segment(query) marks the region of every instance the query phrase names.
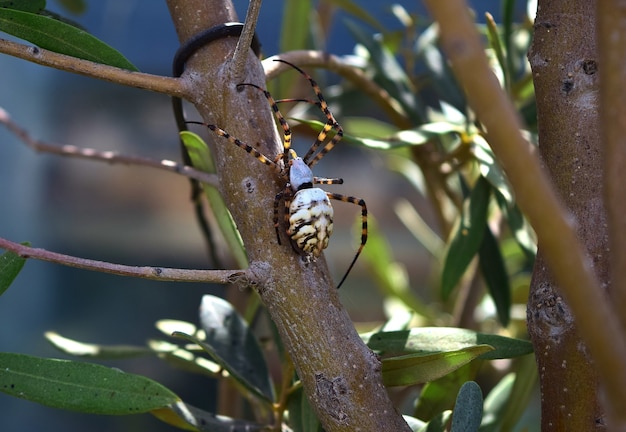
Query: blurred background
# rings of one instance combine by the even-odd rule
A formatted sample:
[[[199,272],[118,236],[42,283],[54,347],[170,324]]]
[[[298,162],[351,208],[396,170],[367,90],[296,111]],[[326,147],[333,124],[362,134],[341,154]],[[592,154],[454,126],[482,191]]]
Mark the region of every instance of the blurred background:
[[[207,253],[189,201],[189,184],[184,177],[145,168],[114,165],[34,153],[0,127],[0,236],[15,241],[29,241],[36,247],[77,256],[125,264],[207,269]],[[47,343],[42,334],[49,329],[79,341],[107,344],[144,344],[147,339],[160,336],[153,323],[163,317],[195,322],[202,294],[224,294],[221,286],[146,281],[101,274],[30,260],[16,282],[0,299],[0,350],[49,357],[65,357]],[[0,54],[0,106],[35,137],[50,142],[115,151],[154,158],[180,160],[177,133],[167,96],[123,87],[39,66]],[[376,153],[347,145],[335,150],[316,167],[316,176],[342,177],[346,183],[333,191],[364,198],[372,215],[393,246],[396,260],[406,264],[413,286],[426,288],[433,275],[430,255],[422,250],[393,213],[391,195],[410,196],[414,204],[422,199],[400,176],[392,176]],[[171,60],[179,45],[165,3],[148,0],[89,0],[84,14],[72,15],[51,0],[47,7],[78,22],[94,35],[120,51],[144,73],[171,75]],[[119,418],[90,416],[56,410],[0,394],[0,426],[2,431],[63,430],[174,430],[148,415]],[[155,359],[141,359],[106,363],[127,371],[139,373],[160,381],[194,405],[210,410],[215,408],[212,398],[214,382],[176,371]],[[381,297],[371,283],[364,263],[358,262],[340,293],[354,320],[374,322],[384,319]],[[359,244],[353,226],[360,208],[337,203],[335,233],[325,257],[337,281],[342,276]],[[257,30],[265,57],[278,53],[278,42],[284,1],[264,0]],[[340,55],[353,53],[355,42],[343,24],[345,14],[338,11],[327,44],[327,52]],[[390,11],[390,2],[371,1],[357,2],[388,27],[401,26]],[[471,1],[478,18],[488,11],[498,19],[500,5],[492,0]],[[395,1],[427,20],[426,12],[418,1]],[[339,79],[326,72],[320,82],[332,97],[332,85]],[[239,18],[244,19],[247,2],[236,0]],[[310,137],[296,142],[297,150],[307,147]],[[433,220],[427,211],[421,216],[428,222]],[[521,12],[526,2],[517,2]],[[428,300],[429,291],[421,293]]]

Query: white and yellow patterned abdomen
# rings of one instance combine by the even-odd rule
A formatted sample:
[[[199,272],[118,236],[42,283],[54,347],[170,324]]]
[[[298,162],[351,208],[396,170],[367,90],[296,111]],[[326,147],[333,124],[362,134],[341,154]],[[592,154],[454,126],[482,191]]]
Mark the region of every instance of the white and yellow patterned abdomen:
[[[289,220],[289,226],[287,233],[300,250],[317,258],[328,245],[329,239],[333,229],[333,209],[327,196],[324,190],[317,188],[307,188],[298,191],[291,202],[289,211],[290,215]]]

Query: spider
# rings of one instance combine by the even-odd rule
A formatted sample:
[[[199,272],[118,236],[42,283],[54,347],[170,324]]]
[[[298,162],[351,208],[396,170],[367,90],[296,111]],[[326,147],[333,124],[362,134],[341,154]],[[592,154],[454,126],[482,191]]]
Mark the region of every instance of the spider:
[[[292,67],[308,80],[318,98],[317,102],[301,99],[284,99],[277,102],[305,102],[314,104],[319,107],[328,120],[303,158],[299,157],[291,147],[291,128],[279,110],[277,103],[268,91],[252,83],[243,83],[238,86],[251,86],[262,92],[270,104],[276,118],[283,130],[283,152],[272,160],[248,144],[241,141],[215,125],[198,122],[187,122],[206,126],[213,132],[246,151],[264,164],[273,168],[285,182],[285,188],[275,196],[273,221],[278,243],[281,244],[279,216],[279,202],[284,199],[284,223],[287,227],[286,232],[294,249],[309,260],[318,258],[328,245],[333,229],[333,210],[330,199],[354,204],[360,206],[362,224],[360,245],[346,272],[337,286],[338,290],[348,276],[367,241],[367,208],[363,199],[351,196],[328,192],[313,186],[315,184],[343,184],[343,179],[322,178],[313,176],[311,168],[323,158],[342,138],[343,130],[330,111],[318,85],[312,77],[297,66],[281,59],[274,59]],[[331,129],[335,130],[334,136],[328,141],[328,135]],[[277,163],[282,159],[282,167]]]

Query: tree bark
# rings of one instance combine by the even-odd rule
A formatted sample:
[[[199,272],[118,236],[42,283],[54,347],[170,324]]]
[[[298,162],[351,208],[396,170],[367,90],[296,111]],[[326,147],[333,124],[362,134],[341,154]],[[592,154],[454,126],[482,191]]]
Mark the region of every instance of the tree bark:
[[[262,299],[278,329],[282,340],[292,359],[307,396],[325,429],[329,431],[355,431],[409,430],[408,426],[394,408],[382,383],[379,360],[361,341],[346,311],[341,304],[324,260],[307,263],[293,251],[287,240],[278,246],[272,221],[274,197],[284,186],[274,172],[241,149],[215,135],[213,142],[222,192],[243,239],[251,265],[257,270],[260,282],[254,287]],[[261,93],[248,86],[239,92],[236,85],[243,82],[265,87],[262,65],[250,50],[245,78],[234,83],[229,62],[236,43],[235,37],[212,42],[189,61],[183,78],[188,84],[187,98],[194,104],[206,122],[216,125],[272,158],[283,151],[269,105]],[[167,0],[180,41],[184,41],[202,30],[227,21],[237,21],[232,4],[224,0],[194,1]]]
[[[574,218],[579,238],[586,247],[598,278],[605,287],[609,280],[608,232],[603,197],[603,153],[599,123],[599,83],[597,70],[597,46],[595,34],[595,2],[579,1],[539,1],[533,42],[528,55],[534,79],[537,104],[539,151],[560,196]],[[605,418],[599,399],[599,386],[598,377],[585,343],[581,340],[573,315],[547,265],[540,240],[530,291],[528,306],[528,330],[534,345],[539,372],[542,400],[542,430],[569,431],[604,430]]]

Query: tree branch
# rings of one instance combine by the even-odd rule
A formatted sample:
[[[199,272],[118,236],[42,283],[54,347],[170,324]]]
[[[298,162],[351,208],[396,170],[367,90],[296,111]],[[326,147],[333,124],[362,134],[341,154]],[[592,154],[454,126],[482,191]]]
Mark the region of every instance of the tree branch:
[[[341,304],[324,259],[308,262],[293,251],[288,241],[278,244],[272,222],[274,196],[285,187],[273,171],[238,147],[225,141],[222,137],[214,136],[215,153],[222,192],[243,239],[250,260],[266,262],[270,275],[266,283],[255,287],[277,328],[286,349],[290,355],[309,401],[327,431],[355,431],[408,430],[408,426],[392,404],[382,382],[379,361],[360,339],[348,314]],[[264,74],[259,60],[248,50],[244,80],[235,82],[229,70],[236,39],[227,38],[210,43],[190,59],[181,78],[189,83],[191,99],[207,124],[216,124],[233,136],[252,145],[271,159],[283,151],[271,110],[263,94],[248,86],[237,88],[242,82],[264,87]],[[232,3],[222,0],[167,0],[180,41],[185,41],[201,30],[225,22],[237,21]]]
[[[57,53],[36,47],[0,39],[0,52],[38,64],[69,72],[123,85],[152,91],[182,98],[188,97],[180,79],[130,71]]]
[[[206,270],[184,269],[144,266],[131,266],[81,258],[49,251],[44,249],[31,247],[0,238],[0,249],[8,250],[24,258],[32,258],[72,267],[112,274],[162,281],[195,282],[227,284],[234,283],[249,286],[260,283],[258,269],[254,270],[252,264],[248,270]]]
[[[100,151],[89,148],[82,148],[70,145],[57,145],[44,142],[31,137],[29,133],[12,120],[8,112],[0,107],[0,124],[3,124],[25,144],[34,151],[59,155],[69,157],[73,157],[86,159],[114,164],[116,163],[130,165],[146,166],[171,172],[189,177],[209,185],[218,186],[217,175],[200,171],[189,166],[183,165],[171,160],[156,160],[143,157],[124,155],[111,151]]]

